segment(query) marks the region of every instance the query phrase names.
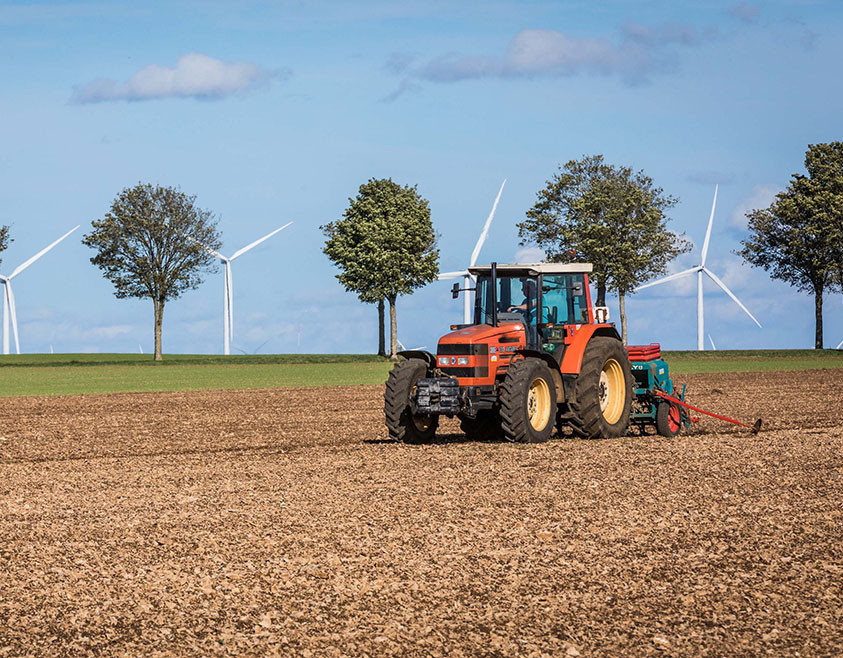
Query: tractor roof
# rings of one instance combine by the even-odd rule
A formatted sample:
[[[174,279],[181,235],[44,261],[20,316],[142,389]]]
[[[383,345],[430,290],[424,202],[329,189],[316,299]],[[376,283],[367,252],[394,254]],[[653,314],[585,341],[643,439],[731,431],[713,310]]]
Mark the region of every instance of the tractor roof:
[[[592,264],[588,263],[542,263],[522,264],[498,264],[496,267],[499,275],[510,276],[535,276],[540,273],[549,274],[588,273],[592,272]],[[477,275],[489,275],[491,272],[491,266],[483,266],[469,267],[469,273]]]

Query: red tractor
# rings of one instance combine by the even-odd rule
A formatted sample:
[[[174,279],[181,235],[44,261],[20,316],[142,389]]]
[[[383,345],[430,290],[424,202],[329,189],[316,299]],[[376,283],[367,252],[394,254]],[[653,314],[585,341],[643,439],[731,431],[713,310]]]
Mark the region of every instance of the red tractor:
[[[460,417],[462,429],[470,439],[499,437],[518,442],[546,442],[556,425],[561,433],[568,426],[578,436],[611,438],[624,435],[629,425],[634,386],[628,354],[614,325],[607,322],[607,309],[592,307],[588,278],[591,264],[526,264],[492,265],[469,269],[476,278],[474,324],[452,325],[452,331],[440,339],[436,355],[423,351],[403,351],[388,378],[384,399],[387,429],[391,438],[412,444],[432,440],[441,415]],[[454,284],[454,298],[462,291]]]

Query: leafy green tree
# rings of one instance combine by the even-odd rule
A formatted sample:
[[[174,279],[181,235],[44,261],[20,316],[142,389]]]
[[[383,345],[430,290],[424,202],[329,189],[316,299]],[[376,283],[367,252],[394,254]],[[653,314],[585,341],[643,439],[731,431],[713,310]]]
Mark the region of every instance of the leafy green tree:
[[[98,252],[90,259],[114,285],[116,298],[148,298],[153,301],[154,313],[155,360],[162,360],[161,333],[165,303],[179,297],[184,291],[198,287],[203,273],[213,271],[215,259],[204,247],[217,250],[221,247],[220,237],[212,214],[195,206],[196,197],[187,195],[175,188],[140,184],[120,191],[103,219],[92,221],[93,230],[83,237],[82,243]]]
[[[626,296],[650,278],[665,273],[668,263],[678,255],[690,250],[691,245],[684,237],[667,229],[667,212],[678,200],[666,194],[642,171],[635,172],[631,168],[606,164],[601,154],[567,162],[547,183],[545,188],[538,192],[536,204],[526,213],[527,218],[518,224],[522,245],[535,244],[544,250],[550,262],[586,261],[593,264],[593,274],[597,287],[597,305],[604,306],[607,289],[618,293],[623,341],[627,338]]]
[[[768,271],[772,278],[784,281],[801,291],[813,293],[815,302],[815,349],[823,349],[823,293],[837,291],[843,287],[843,141],[824,144],[809,145],[805,158],[806,175],[794,174],[786,190],[776,196],[775,200],[768,208],[753,210],[747,214],[750,236],[742,241],[743,249],[738,253],[750,264]]]
[[[0,253],[2,253],[9,245],[13,240],[9,234],[9,226],[5,225],[0,226]],[[2,261],[0,258],[0,264]]]
[[[389,179],[371,179],[360,187],[356,198],[350,200],[342,219],[321,227],[327,239],[323,251],[340,270],[336,277],[348,291],[356,293],[361,301],[368,303],[388,302],[390,318],[390,357],[397,358],[397,324],[396,301],[399,295],[411,294],[413,290],[434,280],[438,272],[438,251],[428,201],[419,195],[416,186],[402,186]]]

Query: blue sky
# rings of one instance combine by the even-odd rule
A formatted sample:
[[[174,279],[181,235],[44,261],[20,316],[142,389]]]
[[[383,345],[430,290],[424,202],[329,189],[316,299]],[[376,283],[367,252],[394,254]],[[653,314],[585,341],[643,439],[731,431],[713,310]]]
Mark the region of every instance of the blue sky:
[[[83,228],[14,280],[22,351],[151,351],[152,310],[149,301],[116,299],[79,240],[119,191],[140,181],[179,186],[218,216],[225,252],[232,252],[289,220],[295,224],[234,263],[235,352],[366,352],[375,349],[376,310],[343,291],[322,251],[319,226],[339,217],[361,183],[376,176],[416,185],[430,203],[440,242],[442,271],[464,267],[502,179],[509,179],[480,261],[524,259],[515,227],[560,162],[599,152],[611,162],[643,169],[681,202],[672,212],[672,227],[694,240],[696,250],[676,261],[674,271],[696,265],[716,182],[721,186],[708,264],[764,324],[761,330],[709,281],[706,285],[706,330],[721,349],[813,346],[813,299],[742,264],[733,252],[746,232],[742,209],[765,205],[801,166],[807,144],[843,139],[842,6],[837,1],[723,2],[308,2],[205,0],[194,2],[0,2],[0,175],[0,223],[11,225],[15,242],[2,254],[4,274],[77,223]],[[696,346],[695,284],[690,280],[638,293],[628,303],[631,342],[659,341],[670,349]],[[222,351],[222,271],[165,309],[164,351],[209,353]],[[409,346],[431,345],[462,312],[443,281],[399,300],[399,338]],[[843,296],[826,296],[826,346],[843,341]]]

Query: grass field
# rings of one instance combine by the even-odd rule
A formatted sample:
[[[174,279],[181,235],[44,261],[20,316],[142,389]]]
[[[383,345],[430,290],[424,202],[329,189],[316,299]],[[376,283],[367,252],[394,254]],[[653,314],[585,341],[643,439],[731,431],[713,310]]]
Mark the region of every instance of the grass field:
[[[391,367],[390,362],[373,355],[263,355],[253,356],[167,355],[163,362],[155,363],[149,355],[129,354],[37,354],[0,356],[0,396],[96,394],[100,393],[272,388],[314,386],[376,385],[384,382]],[[822,368],[843,368],[843,351],[831,350],[666,352],[664,356],[670,365],[672,374],[798,370]]]

